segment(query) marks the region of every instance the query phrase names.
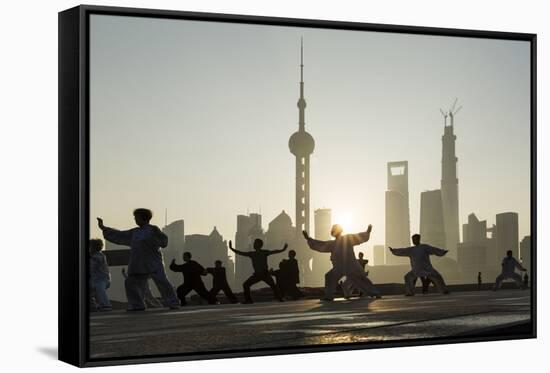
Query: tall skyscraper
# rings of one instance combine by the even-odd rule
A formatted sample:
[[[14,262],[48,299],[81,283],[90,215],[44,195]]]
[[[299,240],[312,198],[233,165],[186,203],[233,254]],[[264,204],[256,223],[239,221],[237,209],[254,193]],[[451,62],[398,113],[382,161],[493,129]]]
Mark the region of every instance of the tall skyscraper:
[[[385,256],[386,246],[384,245],[374,245],[373,248],[373,265],[377,266],[386,264]]]
[[[506,255],[506,251],[511,250],[513,251],[513,255],[517,258],[519,253],[518,247],[519,243],[518,220],[518,214],[514,212],[504,212],[496,215],[496,245],[499,257],[502,258]]]
[[[312,271],[311,276],[312,280],[310,285],[315,286],[322,286],[324,283],[324,275],[331,269],[332,265],[330,261],[330,255],[313,251],[309,254],[312,255]],[[327,208],[323,208],[314,210],[314,219],[315,231],[314,238],[321,240],[332,240],[330,233],[332,225],[331,214],[331,209]]]
[[[442,205],[441,190],[434,190],[430,191],[421,192],[420,223],[420,233],[422,242],[426,243],[433,246],[446,249],[447,242],[446,241],[444,221]]]
[[[522,264],[527,270],[530,277],[531,275],[532,270],[531,265],[531,236],[526,236],[521,240],[520,245],[520,254],[519,256],[522,262]]]
[[[446,249],[450,251],[446,256],[457,259],[457,246],[460,240],[459,224],[458,189],[457,166],[458,159],[455,153],[455,146],[456,136],[454,133],[454,114],[451,109],[448,114],[450,117],[450,125],[447,125],[446,117],[445,115],[444,132],[442,139],[442,167],[441,190],[446,239]]]
[[[314,212],[314,218],[315,232],[314,237],[319,240],[330,240],[331,238],[330,233],[332,224],[331,217],[331,209],[325,208],[320,209],[316,209]]]
[[[168,246],[164,249],[162,251],[164,255],[164,260],[167,265],[175,258],[179,262],[181,261],[184,248],[184,239],[185,235],[184,226],[184,221],[182,218],[181,220],[177,220],[166,225],[162,230],[168,236]],[[174,283],[181,283],[181,274],[167,270],[167,277]]]
[[[407,247],[411,245],[410,236],[409,196],[408,187],[408,161],[401,161],[399,162],[389,162],[387,165],[387,181],[388,189],[385,194],[385,237],[386,245],[394,248]],[[410,263],[408,258],[389,255],[386,258],[386,263],[391,265],[404,264]]]
[[[472,283],[476,282],[478,273],[481,272],[486,281],[496,276],[496,271],[494,247],[494,240],[487,237],[487,222],[479,220],[473,212],[468,217],[468,222],[463,225],[463,242],[459,243],[457,247],[457,263],[462,282],[467,283]]]
[[[300,235],[303,230],[309,231],[310,223],[310,155],[314,152],[315,143],[313,138],[309,133],[305,131],[305,114],[306,102],[304,96],[303,66],[303,42],[301,48],[300,81],[300,96],[297,104],[299,111],[299,127],[298,131],[292,134],[289,140],[289,147],[290,151],[295,157],[295,204],[296,208],[295,215],[296,232]]]

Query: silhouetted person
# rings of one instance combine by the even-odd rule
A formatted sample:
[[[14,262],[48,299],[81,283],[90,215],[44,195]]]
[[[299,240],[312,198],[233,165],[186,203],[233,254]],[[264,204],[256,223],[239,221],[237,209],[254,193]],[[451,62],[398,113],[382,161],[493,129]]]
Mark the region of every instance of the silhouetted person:
[[[325,297],[321,300],[328,301],[332,301],[334,297],[334,293],[339,280],[344,276],[358,289],[364,294],[380,297],[380,293],[368,278],[360,264],[357,261],[354,251],[354,246],[368,241],[373,226],[369,225],[367,231],[355,234],[351,234],[343,235],[343,230],[340,225],[334,224],[331,230],[331,235],[336,239],[327,241],[322,241],[313,239],[308,235],[307,231],[302,231],[310,248],[315,251],[329,253],[333,268],[325,274]]]
[[[521,275],[515,272],[515,269],[519,269],[521,271],[527,271],[513,256],[512,250],[508,250],[506,254],[508,255],[503,259],[501,264],[502,270],[501,274],[496,278],[495,283],[493,290],[495,291],[499,290],[501,285],[504,280],[509,278],[514,280],[518,286],[522,289],[524,289],[524,287]]]
[[[99,239],[91,239],[89,242],[89,272],[90,276],[89,281],[89,285],[93,299],[95,302],[95,306],[98,311],[108,311],[113,310],[106,291],[110,286],[111,277],[106,257],[102,252],[103,248],[103,241]]]
[[[368,274],[366,271],[366,267],[369,261],[367,260],[369,259],[364,259],[364,254],[365,253],[361,252],[358,254],[359,258],[357,260],[358,262],[361,266],[363,270],[364,271]]]
[[[299,274],[299,267],[298,262],[296,258],[296,253],[294,250],[290,250],[288,254],[288,259],[286,263],[285,270],[288,274],[289,281],[288,286],[288,294],[292,299],[296,300],[303,297],[303,295],[299,289],[298,289],[297,285],[300,281]]]
[[[145,303],[147,307],[158,308],[162,308],[163,306],[161,302],[152,294],[152,291],[150,285],[150,278],[148,278],[147,281],[145,289],[144,298],[144,303]],[[125,268],[122,268],[121,272],[124,279],[128,279],[128,275]]]
[[[281,297],[284,298],[288,293],[289,284],[289,280],[286,268],[287,259],[283,259],[279,264],[279,266],[277,270],[270,269],[269,272],[275,278],[276,284],[279,290]]]
[[[352,296],[355,289],[351,281],[346,278],[346,281],[343,282],[343,285],[342,290],[345,298],[347,299],[351,297]],[[364,254],[365,253],[361,252],[358,254],[359,258],[358,257],[357,261],[367,276],[368,276],[369,272],[368,270],[365,270],[367,265],[368,265],[369,260],[368,259],[364,259]],[[359,296],[362,296],[362,292],[359,291]]]
[[[178,301],[172,285],[166,276],[161,248],[165,248],[168,243],[168,238],[158,227],[150,224],[153,215],[151,210],[140,208],[133,211],[135,221],[138,227],[123,231],[118,230],[104,226],[102,218],[97,218],[99,228],[103,231],[104,238],[113,243],[130,247],[130,254],[128,266],[128,276],[125,282],[125,288],[128,301],[128,311],[140,311],[145,309],[144,296],[148,278],[152,278],[160,293],[164,304],[172,309],[179,308]]]
[[[482,286],[482,277],[481,272],[478,272],[477,280],[478,286],[478,291],[481,290]]]
[[[215,267],[210,267],[206,269],[206,273],[213,275],[213,286],[210,292],[210,295],[214,300],[219,292],[222,290],[231,303],[239,303],[236,297],[233,293],[227,281],[226,274],[226,269],[222,266],[222,262],[219,260],[215,260]]]
[[[526,272],[523,277],[524,288],[526,289],[529,288],[529,277],[527,273],[528,272]]]
[[[286,243],[282,249],[278,250],[262,250],[263,242],[261,239],[255,239],[253,244],[254,251],[245,252],[233,249],[231,240],[229,243],[229,249],[237,254],[251,258],[254,272],[243,284],[244,295],[245,299],[244,303],[247,304],[253,303],[250,292],[250,287],[255,284],[262,281],[264,282],[272,289],[276,299],[280,301],[283,301],[282,297],[278,288],[269,272],[267,260],[268,256],[284,252],[288,246]]]
[[[414,246],[396,249],[389,247],[390,251],[397,256],[406,256],[410,258],[411,267],[411,271],[404,275],[406,296],[414,296],[415,292],[414,284],[418,277],[425,277],[432,281],[438,290],[439,291],[445,294],[449,294],[444,281],[440,273],[433,268],[430,259],[430,255],[444,256],[448,251],[425,244],[420,242],[421,236],[418,234],[414,234],[412,239]]]
[[[207,290],[202,280],[202,276],[206,276],[206,270],[197,262],[191,259],[192,257],[191,252],[184,252],[183,255],[184,264],[179,265],[175,263],[175,259],[173,259],[170,265],[170,270],[182,273],[184,282],[175,290],[180,301],[181,306],[186,306],[186,295],[193,290],[201,297],[211,304],[215,304],[216,302],[214,297]]]

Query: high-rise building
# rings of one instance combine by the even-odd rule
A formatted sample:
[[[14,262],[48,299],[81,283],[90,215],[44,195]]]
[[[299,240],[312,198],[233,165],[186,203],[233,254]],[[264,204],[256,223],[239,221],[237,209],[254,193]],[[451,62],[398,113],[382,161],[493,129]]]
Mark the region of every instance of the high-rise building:
[[[407,247],[411,245],[410,236],[409,196],[408,187],[408,161],[401,161],[399,162],[389,162],[387,165],[387,181],[388,189],[385,194],[385,236],[386,246],[397,248],[403,247]],[[391,265],[406,264],[409,262],[408,258],[391,255],[386,257],[386,263]]]
[[[185,236],[184,229],[184,220],[177,220],[165,226],[162,230],[168,237],[168,246],[162,250],[166,266],[174,259],[181,261],[184,248],[184,240]],[[169,279],[173,284],[181,282],[181,275],[177,273],[167,270],[167,275]]]
[[[324,275],[332,268],[332,264],[330,260],[330,255],[313,251],[309,254],[312,256],[312,267],[311,280],[309,285],[314,286],[322,286],[324,281]],[[334,239],[330,234],[332,224],[331,209],[327,208],[321,208],[314,211],[315,238],[319,240],[325,240],[323,241]]]
[[[503,213],[496,214],[496,245],[499,256],[503,258],[508,250],[512,250],[514,257],[518,258],[519,251],[518,248],[519,242],[518,219],[518,214],[514,212],[507,212]]]
[[[331,214],[331,209],[325,208],[320,209],[316,209],[314,212],[314,216],[315,232],[314,237],[319,240],[328,240],[332,239],[330,233],[332,225]]]
[[[434,190],[430,191],[421,192],[420,223],[420,229],[421,241],[430,245],[433,246],[446,249],[447,242],[446,241],[444,221],[441,194],[441,190]]]
[[[531,252],[532,248],[531,241],[531,236],[526,236],[521,240],[520,245],[520,259],[524,268],[526,268],[528,272],[529,276],[531,276],[532,269],[531,266]]]
[[[456,136],[454,133],[454,115],[452,111],[449,111],[450,121],[450,125],[447,125],[445,116],[444,132],[442,139],[442,167],[441,190],[442,201],[446,240],[446,247],[449,252],[447,256],[457,259],[457,246],[460,241],[459,222],[458,188],[457,167],[457,159],[455,149]]]
[[[377,266],[386,264],[385,257],[385,253],[386,249],[385,245],[374,245],[373,248],[373,265]]]
[[[464,283],[472,283],[476,282],[478,273],[482,272],[482,278],[491,279],[495,276],[495,267],[492,263],[494,254],[494,245],[492,239],[487,238],[487,225],[486,221],[480,221],[473,213],[468,216],[468,223],[463,224],[463,242],[458,244],[457,251],[457,256],[458,268],[460,273],[461,279]]]

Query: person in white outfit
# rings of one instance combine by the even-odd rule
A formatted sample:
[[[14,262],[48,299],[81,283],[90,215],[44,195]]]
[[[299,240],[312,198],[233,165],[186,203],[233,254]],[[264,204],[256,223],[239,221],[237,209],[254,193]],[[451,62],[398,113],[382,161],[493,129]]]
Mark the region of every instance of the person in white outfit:
[[[325,296],[322,300],[331,301],[334,299],[334,293],[339,280],[345,276],[347,281],[351,282],[356,289],[360,290],[363,294],[374,296],[380,298],[380,292],[374,286],[355,257],[354,246],[368,241],[373,226],[369,225],[367,231],[354,234],[349,234],[343,235],[343,230],[340,225],[334,224],[331,230],[331,235],[336,239],[327,241],[316,240],[310,237],[307,231],[303,231],[303,234],[306,239],[308,244],[311,249],[319,252],[329,253],[333,268],[325,274]]]
[[[420,242],[421,238],[420,234],[413,234],[412,239],[414,246],[403,248],[395,248],[389,247],[389,249],[393,255],[400,256],[408,256],[410,259],[411,267],[411,271],[404,276],[405,286],[405,295],[410,296],[414,296],[415,292],[415,283],[418,277],[425,277],[432,281],[438,290],[439,291],[445,294],[449,293],[442,276],[432,265],[430,259],[430,255],[443,256],[449,251],[443,249],[437,248]]]
[[[516,268],[520,270],[525,272],[526,270],[513,256],[512,250],[508,250],[507,255],[502,261],[501,265],[502,267],[502,271],[500,275],[496,277],[495,284],[493,290],[496,291],[500,289],[501,285],[504,280],[509,278],[513,279],[520,288],[523,289],[525,288],[522,280],[522,276],[515,272]]]
[[[146,308],[144,297],[149,277],[153,280],[159,291],[166,306],[172,309],[179,309],[179,302],[174,289],[167,277],[164,267],[163,255],[161,249],[166,247],[168,243],[168,238],[157,226],[149,224],[152,217],[152,210],[139,208],[134,211],[134,217],[137,227],[123,231],[104,226],[102,218],[97,218],[99,228],[102,230],[104,238],[113,243],[130,247],[130,254],[127,273],[128,277],[125,280],[125,288],[128,301],[128,311],[142,311]]]

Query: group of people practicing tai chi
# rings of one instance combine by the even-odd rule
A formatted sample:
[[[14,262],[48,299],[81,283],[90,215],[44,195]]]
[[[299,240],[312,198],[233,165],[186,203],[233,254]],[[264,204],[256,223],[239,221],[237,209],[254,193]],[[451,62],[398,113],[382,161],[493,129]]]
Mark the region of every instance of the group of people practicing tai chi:
[[[138,311],[145,310],[147,306],[155,306],[155,300],[149,287],[149,279],[154,282],[161,296],[163,305],[173,310],[186,305],[186,296],[193,290],[210,304],[218,304],[216,296],[222,290],[231,303],[238,302],[228,283],[222,262],[217,260],[214,267],[206,269],[193,259],[190,252],[185,252],[183,256],[184,264],[178,265],[173,259],[169,267],[173,272],[182,272],[184,283],[175,289],[166,276],[161,248],[166,248],[169,239],[158,227],[150,224],[152,213],[149,209],[134,209],[134,219],[137,227],[123,231],[105,226],[101,218],[97,218],[98,224],[106,240],[116,244],[130,246],[130,253],[127,271],[123,272],[125,279],[124,285],[128,302],[128,311]],[[354,247],[368,241],[373,227],[369,225],[366,231],[354,234],[343,234],[342,226],[335,224],[331,230],[332,240],[324,241],[311,238],[307,232],[303,230],[303,235],[312,250],[329,254],[333,266],[325,275],[325,294],[322,301],[332,301],[340,280],[345,277],[342,288],[346,297],[355,289],[359,291],[360,295],[381,298],[380,291],[372,284],[364,268],[368,260],[355,257]],[[303,296],[297,286],[299,282],[299,269],[295,250],[289,250],[288,257],[281,262],[277,270],[270,269],[268,265],[268,256],[284,252],[288,247],[287,243],[280,250],[264,250],[262,239],[254,239],[252,251],[242,251],[234,249],[230,240],[229,249],[238,255],[250,257],[254,272],[243,284],[244,304],[252,303],[250,287],[259,282],[264,282],[271,288],[277,300],[282,301],[285,296],[298,300]],[[430,255],[443,256],[449,251],[421,243],[421,236],[416,234],[412,236],[413,246],[405,248],[388,248],[393,255],[410,257],[411,271],[405,275],[405,294],[412,297],[415,293],[415,286],[417,279],[421,279],[425,288],[431,281],[442,294],[449,293],[442,276],[432,265],[430,259]],[[106,291],[110,284],[110,275],[108,265],[103,251],[103,242],[99,239],[91,239],[90,244],[90,287],[97,310],[107,311],[112,309]],[[497,277],[494,290],[498,290],[503,280],[512,277],[522,288],[521,276],[515,272],[515,268],[525,271],[509,250],[502,263],[502,273]],[[209,274],[213,275],[213,287],[209,292],[206,288],[201,277]],[[277,279],[277,283],[273,280],[273,276]]]

